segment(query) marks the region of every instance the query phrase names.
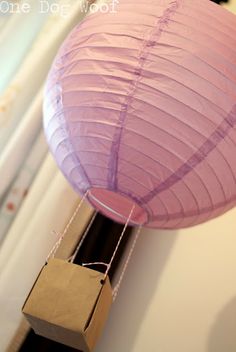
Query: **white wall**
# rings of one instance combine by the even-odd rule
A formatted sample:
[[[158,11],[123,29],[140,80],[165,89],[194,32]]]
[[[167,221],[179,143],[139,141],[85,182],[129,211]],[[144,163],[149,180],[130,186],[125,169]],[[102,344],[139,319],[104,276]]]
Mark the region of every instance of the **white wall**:
[[[95,352],[236,352],[236,208],[234,210],[219,218],[208,223],[189,229],[176,232],[170,231],[143,231],[139,240],[116,301],[113,306],[105,331]]]

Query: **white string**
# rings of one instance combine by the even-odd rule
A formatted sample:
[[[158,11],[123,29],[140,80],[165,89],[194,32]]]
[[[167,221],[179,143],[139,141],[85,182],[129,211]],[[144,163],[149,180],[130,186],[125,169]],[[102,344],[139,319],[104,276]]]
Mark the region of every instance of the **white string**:
[[[66,226],[63,232],[60,236],[60,237],[51,250],[48,255],[46,259],[46,262],[48,262],[51,257],[54,258],[55,254],[63,239],[68,230],[69,227],[73,221],[81,207],[86,197],[87,197],[88,191],[83,195],[83,196],[81,200],[75,210],[72,216]],[[52,231],[55,232],[57,231]]]
[[[114,288],[112,293],[113,297],[113,302],[114,302],[116,298],[121,284],[126,271],[131,258],[135,247],[141,231],[142,227],[142,225],[141,224],[136,232],[135,237],[133,241],[132,245],[125,263],[121,273],[118,281],[115,287]]]
[[[69,262],[73,263],[85,239],[91,227],[91,225],[92,225],[97,214],[97,212],[95,212],[88,225],[85,232],[84,233],[74,253],[68,260],[69,260]]]
[[[107,267],[106,271],[104,275],[104,280],[106,280],[108,274],[111,266],[116,254],[122,239],[123,239],[123,237],[125,233],[127,227],[129,223],[135,207],[135,205],[134,204],[130,212],[129,217],[128,217],[122,232],[120,236],[119,240],[114,251],[111,259]]]
[[[111,259],[109,263],[99,262],[97,262],[83,263],[82,266],[101,265],[103,265],[107,267],[106,271],[104,275],[104,279],[103,280],[105,281],[107,277],[113,261],[124,235],[131,218],[135,207],[135,205],[133,205],[133,206],[128,217],[121,234],[118,242],[114,251]],[[123,278],[130,260],[133,252],[140,233],[142,226],[143,225],[140,225],[136,234],[130,250],[125,264],[121,274],[118,282],[114,289],[112,294],[113,296],[113,301],[114,301],[116,297]],[[88,231],[86,231],[85,236],[83,237],[86,237]],[[78,252],[78,248],[77,247],[76,253]],[[79,247],[82,246],[80,242]],[[73,258],[77,255],[75,254],[74,254]],[[85,239],[83,238],[81,241],[81,242]]]
[[[134,210],[136,205],[133,205],[129,215],[127,219],[122,232],[111,259],[109,263],[100,262],[86,263],[82,263],[82,266],[99,265],[103,265],[107,267],[106,271],[104,275],[104,282],[107,277],[112,264],[121,242],[124,236],[126,230],[128,226]],[[113,301],[115,301],[121,284],[129,263],[133,252],[140,234],[143,225],[140,225],[137,231],[126,261],[119,278],[118,282],[113,290]],[[69,227],[73,221],[81,207],[83,203],[89,192],[88,190],[82,198],[80,202],[76,208],[73,214],[60,237],[51,250],[47,257],[46,262],[52,257],[53,258],[56,252],[68,230]],[[98,212],[95,212],[90,221],[74,253],[68,260],[73,263],[91,227]],[[55,232],[57,231],[52,231]]]
[[[86,266],[97,265],[103,265],[107,267],[109,264],[102,262],[92,262],[90,263],[82,263],[82,266]]]

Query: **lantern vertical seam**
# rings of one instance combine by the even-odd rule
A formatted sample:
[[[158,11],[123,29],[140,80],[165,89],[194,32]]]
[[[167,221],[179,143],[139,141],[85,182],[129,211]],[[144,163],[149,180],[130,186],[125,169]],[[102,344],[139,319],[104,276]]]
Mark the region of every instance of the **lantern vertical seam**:
[[[131,83],[129,92],[124,102],[121,106],[121,109],[116,129],[114,134],[108,166],[109,171],[107,177],[108,187],[110,190],[117,191],[118,187],[118,173],[119,153],[123,131],[129,107],[133,98],[139,82],[141,78],[144,65],[147,59],[150,52],[150,48],[157,44],[158,39],[160,38],[162,33],[164,29],[170,22],[172,17],[176,12],[182,0],[176,0],[171,2],[169,7],[164,11],[162,17],[158,19],[148,39],[144,39],[143,43],[138,59],[139,59],[136,68],[134,69],[134,73],[135,77]]]

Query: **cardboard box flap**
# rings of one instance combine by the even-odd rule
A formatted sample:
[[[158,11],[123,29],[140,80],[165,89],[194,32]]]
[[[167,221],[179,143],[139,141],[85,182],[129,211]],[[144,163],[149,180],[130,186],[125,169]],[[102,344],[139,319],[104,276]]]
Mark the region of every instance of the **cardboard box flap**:
[[[89,350],[93,350],[100,336],[108,316],[110,308],[112,304],[112,291],[110,283],[108,276],[103,286],[95,306],[90,318],[89,324],[86,327],[85,333],[86,339],[89,349]]]

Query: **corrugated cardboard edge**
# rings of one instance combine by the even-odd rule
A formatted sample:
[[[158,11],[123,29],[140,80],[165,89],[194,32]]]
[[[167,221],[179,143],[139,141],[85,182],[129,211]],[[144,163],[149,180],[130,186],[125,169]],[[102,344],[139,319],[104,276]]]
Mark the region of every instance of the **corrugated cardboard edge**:
[[[30,326],[28,320],[27,320],[23,311],[28,298],[30,295],[38,279],[38,278],[46,264],[46,262],[38,274],[38,275],[30,291],[27,296],[21,309],[22,314],[23,312],[23,317],[16,332],[6,349],[6,352],[12,352],[16,351],[17,352],[24,341],[29,332],[31,327]]]
[[[43,266],[38,274],[36,279],[33,285],[26,298],[23,305],[21,310],[24,315],[24,309],[27,301],[37,282],[38,279],[42,271],[47,264],[46,262],[44,265],[45,266]]]
[[[100,293],[96,302],[92,313],[88,322],[86,326],[85,333],[86,338],[89,350],[90,352],[94,348],[101,334],[107,319],[110,308],[112,304],[112,289],[110,283],[109,278],[107,277],[104,284],[101,288]]]

